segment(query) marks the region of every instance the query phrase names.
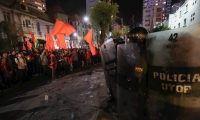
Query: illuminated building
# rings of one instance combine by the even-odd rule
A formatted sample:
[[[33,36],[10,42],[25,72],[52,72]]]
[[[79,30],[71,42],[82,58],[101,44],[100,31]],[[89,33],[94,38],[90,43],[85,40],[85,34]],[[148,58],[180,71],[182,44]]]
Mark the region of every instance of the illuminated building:
[[[199,24],[200,22],[199,16],[200,12],[200,8],[199,10],[200,5],[200,1],[198,0],[189,0],[185,1],[181,6],[177,8],[176,12],[173,12],[175,13],[169,15],[169,22],[168,27],[170,27],[172,29],[184,27],[192,25]]]
[[[86,13],[88,13],[91,8],[95,5],[96,5],[96,4],[98,0],[86,0]]]
[[[142,20],[143,27],[147,29],[148,30],[150,30],[155,27],[159,25],[168,18],[169,13],[170,15],[171,9],[171,0],[143,0],[143,22]]]
[[[45,12],[46,10],[46,0],[22,0],[22,3],[23,1],[26,5],[27,3],[27,6],[34,8],[42,12]]]

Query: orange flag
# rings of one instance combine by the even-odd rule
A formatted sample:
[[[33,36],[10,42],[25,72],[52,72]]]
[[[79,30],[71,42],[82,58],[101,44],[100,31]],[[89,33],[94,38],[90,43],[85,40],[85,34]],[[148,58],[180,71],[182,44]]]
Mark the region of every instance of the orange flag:
[[[96,50],[92,41],[92,30],[91,28],[84,38],[88,43],[90,47],[90,50],[93,56],[94,55],[96,54]]]
[[[29,40],[30,39],[26,38],[26,41],[28,49],[32,50],[32,45]]]
[[[55,35],[60,32],[61,29],[64,24],[65,23],[63,23],[57,19],[51,34],[54,35]]]
[[[62,33],[66,35],[66,36],[70,36],[72,33],[76,31],[76,30],[72,25],[65,23],[62,28],[60,32],[58,33]]]
[[[51,35],[49,35],[49,42],[50,40],[49,44],[50,50],[54,50],[55,49],[54,42],[54,41]]]
[[[31,37],[33,42],[35,43],[35,38],[32,32],[29,31],[29,33]]]
[[[77,30],[71,25],[61,21],[57,19],[53,30],[51,34],[52,35],[56,35],[57,37],[58,42],[58,46],[61,48],[67,49],[66,42],[65,43],[64,33],[67,37],[68,36]]]
[[[50,32],[46,31],[46,42],[45,49],[47,49],[49,51],[56,49],[54,47],[54,42],[52,36],[48,33]]]
[[[65,40],[64,34],[56,34],[57,39],[58,41],[58,45],[60,48],[67,49],[66,43]]]
[[[50,41],[49,36],[50,38],[48,31],[46,29],[46,41],[45,50],[46,48],[49,52],[51,50],[50,47],[49,43],[50,45]]]
[[[25,51],[26,51],[26,48],[23,43],[22,49]]]
[[[88,43],[89,45],[92,44],[92,29],[90,29],[87,34],[86,34],[84,38]]]
[[[57,19],[53,30],[51,34],[53,35],[60,34],[61,33],[66,35],[67,36],[68,36],[77,30],[71,25],[61,21]]]

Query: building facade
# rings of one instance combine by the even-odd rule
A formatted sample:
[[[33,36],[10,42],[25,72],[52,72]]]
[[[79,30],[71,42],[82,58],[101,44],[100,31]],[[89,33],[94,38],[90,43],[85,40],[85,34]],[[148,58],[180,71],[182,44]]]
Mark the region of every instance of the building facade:
[[[96,3],[100,0],[86,0],[86,14],[88,14],[91,8],[96,5]]]
[[[200,22],[200,8],[199,10],[200,6],[200,1],[196,0],[188,0],[183,4],[179,8],[174,14],[170,14],[169,17],[169,22],[168,24],[171,29],[179,28],[184,27],[191,25],[199,24]]]
[[[53,27],[54,27],[54,23],[52,22],[47,14],[42,12],[41,11],[28,6],[23,2],[12,0],[14,2],[5,3],[7,2],[0,2],[0,21],[8,21],[16,24],[16,27],[22,30],[23,34],[24,37],[28,37],[31,38],[29,32],[33,33],[36,39],[45,41],[46,30],[52,31]],[[24,39],[21,39],[22,42],[24,42]]]
[[[68,21],[71,25],[75,27],[76,31],[76,33],[72,34],[69,39],[68,44],[68,46],[71,46],[73,48],[77,48],[84,47],[83,40],[84,37],[90,29],[91,27],[91,25],[85,21],[82,20],[84,19],[76,14],[72,14],[70,15],[69,16],[69,21]],[[93,29],[93,42],[97,41],[96,40],[95,38],[96,34]]]
[[[150,31],[152,31],[150,30],[160,24],[167,19],[169,14],[170,14],[171,10],[171,0],[143,0],[143,14],[142,23],[143,27]]]
[[[171,2],[172,4],[171,0],[143,0],[143,9],[147,8],[151,8],[155,6],[163,5],[163,6],[165,10],[165,16],[168,16],[171,12]]]
[[[45,12],[46,10],[46,0],[22,0],[20,1],[26,4],[26,5],[33,8],[38,10],[42,12]]]

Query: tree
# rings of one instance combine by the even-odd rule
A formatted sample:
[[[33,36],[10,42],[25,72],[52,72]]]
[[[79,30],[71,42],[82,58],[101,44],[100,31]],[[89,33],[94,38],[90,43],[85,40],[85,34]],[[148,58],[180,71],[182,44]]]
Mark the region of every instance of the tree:
[[[104,0],[102,1],[97,2],[97,4],[91,9],[89,14],[90,18],[90,20],[93,26],[101,29],[100,42],[100,44],[103,44],[106,36],[106,30],[108,30],[110,24],[114,22],[116,18],[116,15],[118,11],[118,7],[120,7],[116,4],[112,4],[112,5],[108,2],[107,2]]]
[[[155,28],[152,29],[152,32],[157,32],[161,31],[170,30],[170,28],[168,26],[162,25],[160,26],[159,26]]]
[[[16,48],[17,43],[20,38],[22,38],[23,34],[22,30],[20,29],[21,28],[16,26],[18,25],[14,22],[2,21],[0,23],[0,50],[7,51],[12,50],[15,46]]]
[[[130,29],[129,28],[128,26],[123,26],[120,28],[115,28],[112,30],[112,34],[113,38],[117,39],[121,37],[122,36],[126,35]]]

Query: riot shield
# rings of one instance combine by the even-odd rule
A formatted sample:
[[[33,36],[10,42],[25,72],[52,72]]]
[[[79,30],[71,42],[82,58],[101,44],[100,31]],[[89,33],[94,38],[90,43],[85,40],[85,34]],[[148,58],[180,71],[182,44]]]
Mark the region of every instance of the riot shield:
[[[200,97],[200,61],[199,63],[200,57],[200,48],[199,50],[200,42],[200,28],[199,24],[194,26],[191,26],[178,29],[169,30],[155,33],[148,34],[147,39],[148,78],[149,82],[148,81],[149,89],[149,115],[152,120],[196,120],[200,118],[200,103],[199,105]]]
[[[117,104],[118,114],[119,118],[123,120],[127,120],[138,119],[138,79],[134,76],[133,72],[136,66],[139,66],[140,56],[140,49],[137,43],[124,43],[126,44],[121,44],[117,46],[117,69],[118,77],[117,94]]]
[[[111,95],[113,95],[116,99],[117,97],[117,86],[116,79],[117,79],[116,75],[117,65],[116,60],[117,62],[116,58],[117,60],[115,45],[112,39],[109,40],[105,42],[105,43],[101,45],[100,49],[102,62],[103,67],[106,81],[107,86]]]

